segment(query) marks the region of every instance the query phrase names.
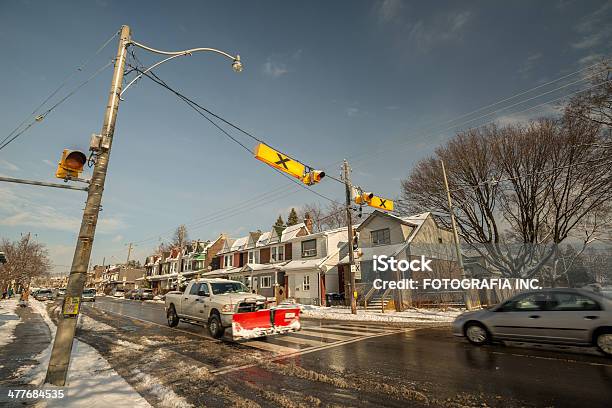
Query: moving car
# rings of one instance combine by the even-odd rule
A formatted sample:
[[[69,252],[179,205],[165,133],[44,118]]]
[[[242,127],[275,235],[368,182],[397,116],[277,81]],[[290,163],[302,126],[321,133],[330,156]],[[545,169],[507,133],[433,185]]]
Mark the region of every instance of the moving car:
[[[492,308],[466,312],[456,318],[453,324],[453,334],[457,336],[465,336],[471,344],[481,345],[498,340],[507,340],[589,346],[597,346],[606,356],[612,356],[612,300],[590,290],[560,288],[532,291],[519,294]]]
[[[152,289],[143,288],[136,290],[136,291],[133,296],[134,296],[134,299],[139,300],[153,300],[154,296],[153,291]]]
[[[87,288],[83,290],[82,295],[82,300],[83,302],[88,301],[95,302],[96,292],[96,290],[92,288]]]
[[[54,299],[53,291],[50,289],[40,289],[34,294],[34,298],[37,300],[41,301],[52,300]]]
[[[113,294],[114,297],[119,298],[124,298],[125,296],[125,291],[122,289],[116,289]]]
[[[219,338],[223,336],[226,329],[232,327],[232,338],[254,338],[274,334],[300,330],[301,326],[299,318],[300,309],[294,306],[282,307],[268,309],[265,297],[251,293],[241,282],[224,279],[199,279],[189,283],[184,292],[172,291],[167,293],[165,299],[165,307],[168,325],[173,328],[181,321],[207,326],[212,337]]]

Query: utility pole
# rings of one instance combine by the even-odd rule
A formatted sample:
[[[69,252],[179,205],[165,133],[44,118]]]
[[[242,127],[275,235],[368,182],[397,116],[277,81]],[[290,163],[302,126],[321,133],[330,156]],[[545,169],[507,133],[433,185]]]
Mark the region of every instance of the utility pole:
[[[351,206],[352,204],[353,187],[350,180],[350,169],[346,158],[343,163],[343,179],[345,184],[346,196],[346,215],[347,219],[348,241],[349,270],[350,278],[349,285],[350,289],[351,309],[351,314],[357,314],[356,294],[355,285],[355,273],[353,269],[354,262],[353,241],[352,214]]]
[[[124,25],[121,29],[111,86],[101,134],[104,143],[97,156],[88,192],[86,204],[78,237],[61,314],[58,321],[56,335],[50,359],[45,382],[59,386],[65,385],[80,304],[80,300],[85,282],[100,208],[116,120],[122,86],[128,45],[130,40],[130,28]]]
[[[128,265],[130,260],[131,252],[133,247],[133,243],[129,243],[128,246],[128,251],[126,263],[126,268]]]
[[[448,203],[452,229],[453,233],[456,252],[457,257],[461,275],[462,279],[466,277],[461,251],[459,237],[456,224],[451,196],[446,172],[445,167],[443,160],[440,160],[441,164],[445,187]],[[471,309],[471,302],[467,290],[464,294],[464,298],[467,310]]]

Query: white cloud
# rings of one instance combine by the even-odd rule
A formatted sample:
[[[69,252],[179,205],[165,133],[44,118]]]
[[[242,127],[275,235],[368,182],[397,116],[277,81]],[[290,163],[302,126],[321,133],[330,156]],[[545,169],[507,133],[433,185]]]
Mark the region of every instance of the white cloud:
[[[612,26],[609,21],[612,8],[612,2],[606,2],[603,6],[591,13],[581,18],[578,23],[574,28],[579,35],[581,37],[570,45],[576,49],[589,49],[602,44],[609,44],[612,39]]]
[[[269,57],[266,62],[263,66],[263,72],[267,75],[275,78],[279,77],[288,73],[289,71],[285,63],[280,62],[276,61]]]
[[[523,62],[519,68],[518,72],[524,76],[528,76],[527,75],[535,66],[538,60],[540,60],[542,56],[542,54],[538,52],[539,53],[533,53],[528,56],[527,59]]]
[[[469,22],[472,18],[472,12],[468,11],[464,11],[456,13],[439,14],[428,20],[418,20],[412,23],[406,24],[409,30],[407,35],[408,41],[422,51],[427,52],[436,46],[441,44],[457,42],[462,40],[463,33]]]
[[[0,166],[10,171],[19,171],[20,169],[18,166],[6,160],[2,159],[0,159]]]
[[[403,7],[403,3],[399,0],[384,0],[376,4],[375,7],[380,22],[384,23],[389,22],[393,20],[398,18],[400,14]]]
[[[123,241],[124,237],[120,234],[119,234],[115,236],[112,240],[113,243],[118,243]]]
[[[9,188],[0,188],[0,195],[3,199],[0,202],[0,225],[11,226],[26,226],[60,231],[73,232],[78,232],[81,222],[81,212],[76,215],[69,215],[61,212],[54,207],[45,204],[38,200],[30,199],[24,195],[19,195]],[[121,219],[114,217],[106,217],[101,214],[97,226],[97,232],[102,234],[115,232],[126,227],[126,225]]]
[[[521,124],[525,124],[542,117],[547,117],[559,115],[563,109],[562,105],[550,104],[545,104],[538,108],[523,112],[511,113],[497,117],[495,123],[502,126]]]
[[[590,66],[600,62],[604,59],[604,55],[596,53],[597,54],[591,54],[581,58],[577,61],[580,66]]]
[[[51,167],[55,167],[55,164],[51,161],[47,159],[43,159],[42,162],[47,165]]]
[[[353,117],[357,115],[359,112],[359,108],[353,107],[349,107],[345,109],[346,113],[349,117]]]

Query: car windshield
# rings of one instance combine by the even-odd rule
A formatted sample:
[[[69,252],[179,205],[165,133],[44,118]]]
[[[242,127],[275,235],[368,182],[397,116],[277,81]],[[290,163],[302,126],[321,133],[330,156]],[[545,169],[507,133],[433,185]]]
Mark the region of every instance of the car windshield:
[[[86,289],[84,290],[83,291],[84,296],[86,294],[95,294],[95,290],[91,289]]]
[[[248,292],[247,288],[243,284],[239,282],[224,282],[222,283],[219,282],[215,283],[211,283],[212,289],[213,294],[218,295],[218,294],[233,293],[244,293]]]
[[[145,289],[147,290],[143,290],[143,293],[152,293],[152,290],[150,289]]]
[[[51,292],[51,290],[42,290],[37,293],[39,294],[50,294]]]
[[[115,294],[116,293],[124,293],[124,291],[122,290],[116,290]]]

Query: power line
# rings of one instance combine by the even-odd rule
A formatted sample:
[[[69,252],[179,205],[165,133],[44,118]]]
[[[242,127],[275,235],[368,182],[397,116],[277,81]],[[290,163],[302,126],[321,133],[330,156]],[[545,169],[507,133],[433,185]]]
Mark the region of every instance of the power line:
[[[99,47],[95,53],[78,66],[77,66],[76,70],[70,72],[64,79],[57,88],[51,92],[49,96],[48,96],[33,110],[31,114],[25,117],[22,122],[1,141],[0,145],[13,136],[28,120],[28,119],[34,115],[52,98],[68,83],[70,79],[78,73],[82,72],[84,68],[88,65],[91,60],[96,56],[120,33],[117,30],[112,36]],[[27,128],[31,127],[30,124]]]
[[[100,74],[100,73],[113,64],[113,61],[111,61],[106,64],[100,68],[91,76],[87,79],[81,83],[65,96],[61,99],[40,115],[39,115],[33,120],[23,129],[15,134],[14,134],[9,140],[7,136],[1,144],[0,142],[0,150],[4,149],[8,145],[19,137],[24,133],[37,122],[41,122],[45,117],[60,105],[67,100],[72,96],[79,90],[88,83]]]

